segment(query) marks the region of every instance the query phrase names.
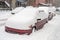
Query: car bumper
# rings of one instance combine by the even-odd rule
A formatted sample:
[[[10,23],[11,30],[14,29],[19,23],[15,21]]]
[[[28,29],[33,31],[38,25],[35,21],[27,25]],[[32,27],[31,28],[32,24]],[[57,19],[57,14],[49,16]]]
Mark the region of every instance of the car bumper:
[[[5,26],[5,31],[11,33],[21,34],[25,34],[30,35],[32,32],[32,28],[27,30],[19,29],[12,28]]]

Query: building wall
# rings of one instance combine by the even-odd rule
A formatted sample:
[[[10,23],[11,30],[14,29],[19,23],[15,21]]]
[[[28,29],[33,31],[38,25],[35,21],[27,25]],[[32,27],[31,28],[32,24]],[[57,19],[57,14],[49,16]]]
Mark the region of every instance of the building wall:
[[[46,0],[36,0],[36,4],[43,3],[45,3]]]
[[[60,5],[60,0],[54,0],[53,5],[57,7],[59,7]]]
[[[36,3],[37,6],[39,3],[46,3],[46,0],[36,0],[35,4]]]
[[[11,0],[4,0],[7,1],[10,5],[11,7]]]
[[[1,1],[7,1],[10,5],[10,1],[12,0],[0,0]]]
[[[10,4],[10,8],[15,8],[16,6],[16,0],[4,0],[6,1]]]
[[[11,5],[12,8],[14,9],[16,6],[16,0],[12,0]]]
[[[36,6],[38,6],[39,3],[46,3],[46,0],[34,0],[32,3],[32,0],[29,0],[28,4],[29,2],[29,5]]]
[[[0,1],[4,1],[5,0],[0,0]]]

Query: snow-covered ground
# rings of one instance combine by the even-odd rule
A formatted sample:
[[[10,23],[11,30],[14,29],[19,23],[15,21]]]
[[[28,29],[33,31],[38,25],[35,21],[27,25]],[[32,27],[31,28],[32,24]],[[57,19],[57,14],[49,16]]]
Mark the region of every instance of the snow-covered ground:
[[[5,24],[6,20],[11,16],[12,16],[11,13],[11,11],[7,10],[2,11],[1,9],[0,11],[0,25],[1,25]]]
[[[32,33],[31,35],[19,35],[19,34],[10,34],[10,33],[5,32],[4,24],[3,26],[0,26],[0,40],[19,40],[20,39],[20,40],[53,40],[53,39],[56,40],[58,35],[58,36],[59,39],[59,36],[58,33],[59,33],[59,27],[60,25],[59,25],[60,21],[59,21],[60,19],[59,17],[60,17],[60,15],[56,16],[43,27],[43,29],[40,30]],[[57,22],[55,23],[55,22]],[[59,19],[59,20],[58,19]]]
[[[22,35],[16,34],[12,34],[5,32],[5,25],[1,26],[0,27],[0,40],[60,40],[60,26],[59,28],[60,24],[59,26],[60,22],[60,15],[56,15],[54,18],[45,25],[44,26],[41,30],[34,32],[30,35]],[[4,17],[3,15],[2,17]],[[7,15],[6,17],[8,17]],[[5,14],[4,13],[4,15],[5,15]],[[9,15],[10,15],[10,14],[9,13]]]

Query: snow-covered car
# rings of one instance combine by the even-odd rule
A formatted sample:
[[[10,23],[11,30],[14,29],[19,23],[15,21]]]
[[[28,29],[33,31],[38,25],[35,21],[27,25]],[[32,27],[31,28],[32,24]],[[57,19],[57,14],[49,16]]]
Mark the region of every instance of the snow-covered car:
[[[32,33],[33,27],[36,22],[37,17],[36,19],[38,13],[39,13],[37,9],[36,8],[32,8],[28,7],[26,8],[17,14],[13,15],[12,17],[7,20],[5,27],[5,31],[7,32],[11,32],[21,34],[28,34],[28,35]]]
[[[23,7],[17,7],[11,11],[11,14],[15,14],[23,10],[25,8]]]
[[[34,7],[25,7],[27,8],[23,8],[25,9],[23,10],[17,14],[13,15],[11,18],[10,17],[6,23],[5,27],[5,31],[10,32],[12,32],[22,34],[26,34],[24,33],[28,34],[32,33],[33,28],[36,28],[37,30],[42,28],[44,25],[45,24],[48,22],[48,7],[45,7],[46,9],[45,11],[44,7],[38,8]],[[41,20],[40,21],[40,19],[41,19]]]

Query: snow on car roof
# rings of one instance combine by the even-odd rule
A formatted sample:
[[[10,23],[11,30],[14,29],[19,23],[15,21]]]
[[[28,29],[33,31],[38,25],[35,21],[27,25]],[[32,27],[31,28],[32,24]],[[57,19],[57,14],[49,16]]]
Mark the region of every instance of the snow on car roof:
[[[38,10],[34,8],[25,8],[25,9],[18,13],[19,14],[13,15],[15,16],[13,17],[11,18],[14,18],[15,17],[15,21],[16,19],[20,18],[25,19],[36,18],[34,17],[38,14]],[[18,17],[19,18],[17,18],[17,17]],[[21,21],[21,20],[20,19],[20,21]],[[23,21],[24,21],[24,20],[23,19]]]
[[[47,7],[39,7],[37,8],[39,11],[39,13],[37,17],[38,18],[44,19],[48,17],[49,11],[48,13],[49,8]]]
[[[50,7],[46,7],[42,6],[44,7],[39,7],[38,10],[44,10],[45,13],[48,14],[49,8]]]

